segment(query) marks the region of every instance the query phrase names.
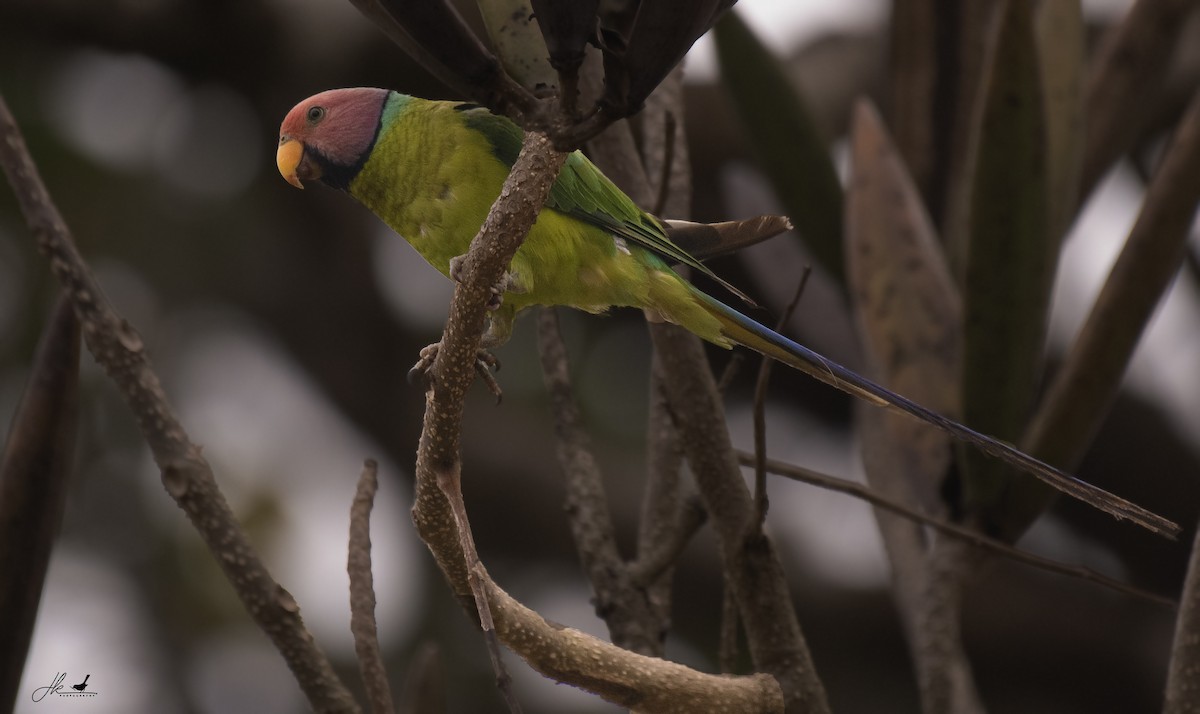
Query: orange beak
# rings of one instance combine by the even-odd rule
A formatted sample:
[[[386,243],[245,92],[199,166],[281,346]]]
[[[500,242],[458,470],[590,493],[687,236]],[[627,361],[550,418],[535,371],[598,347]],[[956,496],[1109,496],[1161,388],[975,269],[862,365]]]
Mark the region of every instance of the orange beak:
[[[280,173],[287,182],[298,188],[303,189],[304,187],[297,173],[304,156],[304,146],[300,141],[284,137],[279,146],[277,152],[277,166]]]

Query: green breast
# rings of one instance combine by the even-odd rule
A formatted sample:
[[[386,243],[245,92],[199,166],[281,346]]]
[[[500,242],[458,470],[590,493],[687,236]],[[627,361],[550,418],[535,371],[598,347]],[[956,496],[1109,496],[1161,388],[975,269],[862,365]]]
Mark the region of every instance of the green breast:
[[[484,134],[470,127],[452,102],[435,102],[394,94],[385,108],[382,129],[368,161],[350,186],[350,193],[408,241],[434,267],[448,275],[450,259],[466,253],[510,171]],[[520,284],[520,291],[506,295],[505,302],[518,310],[533,304],[561,304],[597,311],[612,305],[639,305],[644,303],[648,272],[664,269],[662,262],[635,244],[615,241],[611,233],[558,210],[546,208],[509,268]]]
[[[385,108],[381,131],[370,157],[349,188],[351,194],[409,242],[429,262],[443,273],[447,273],[450,258],[464,254],[500,190],[508,169],[494,158],[486,141],[463,125],[450,102],[433,102],[394,93]]]

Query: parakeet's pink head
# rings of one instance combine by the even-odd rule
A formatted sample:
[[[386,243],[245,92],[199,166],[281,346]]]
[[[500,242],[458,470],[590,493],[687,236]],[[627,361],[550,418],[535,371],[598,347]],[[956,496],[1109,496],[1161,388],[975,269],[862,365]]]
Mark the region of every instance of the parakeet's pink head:
[[[345,189],[366,160],[378,134],[383,109],[389,94],[388,90],[372,88],[332,89],[315,95],[296,105],[287,115],[281,125],[276,165],[286,181],[299,188],[303,188],[302,181],[319,179],[332,186]]]

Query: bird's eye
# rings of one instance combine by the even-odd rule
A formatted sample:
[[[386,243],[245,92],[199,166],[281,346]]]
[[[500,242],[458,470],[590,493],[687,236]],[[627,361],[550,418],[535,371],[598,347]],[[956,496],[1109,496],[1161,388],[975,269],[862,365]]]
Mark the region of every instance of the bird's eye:
[[[309,108],[306,114],[308,122],[311,124],[315,124],[323,119],[326,113],[325,108],[320,106],[314,106]]]

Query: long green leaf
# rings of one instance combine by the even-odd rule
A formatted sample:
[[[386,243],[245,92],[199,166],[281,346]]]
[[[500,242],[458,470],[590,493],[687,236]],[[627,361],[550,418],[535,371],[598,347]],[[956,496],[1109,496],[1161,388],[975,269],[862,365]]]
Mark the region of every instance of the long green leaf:
[[[1048,305],[1058,252],[1050,231],[1047,195],[1046,129],[1032,0],[1011,0],[1005,9],[984,73],[985,83],[973,150],[976,160],[967,219],[968,230],[964,268],[964,332],[962,392],[964,420],[973,428],[1005,439],[1018,439],[1029,417],[1042,367]],[[959,449],[964,479],[964,496],[969,509],[994,524],[1003,515],[990,513],[1007,489],[1027,488],[1034,482],[968,449]]]
[[[730,12],[714,27],[724,84],[731,95],[762,167],[772,182],[790,218],[813,253],[837,280],[843,280],[842,214],[843,206],[842,190],[830,154],[827,140],[819,132],[800,92],[788,78],[781,63],[734,12]]]
[[[1076,212],[1084,144],[1084,119],[1082,102],[1085,31],[1080,0],[1055,0],[1038,4],[1034,18],[1045,109],[1046,135],[1047,178],[1050,243],[1056,251]]]
[[[929,193],[939,137],[935,134],[934,108],[939,71],[937,60],[937,3],[933,0],[896,0],[892,5],[888,64],[890,121],[896,147],[904,159],[913,180],[923,195]]]

